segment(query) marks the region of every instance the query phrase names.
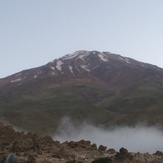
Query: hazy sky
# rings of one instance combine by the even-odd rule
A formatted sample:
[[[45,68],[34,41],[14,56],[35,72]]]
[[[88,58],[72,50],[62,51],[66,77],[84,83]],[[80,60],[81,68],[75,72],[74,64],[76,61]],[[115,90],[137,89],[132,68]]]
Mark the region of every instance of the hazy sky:
[[[107,51],[120,54],[124,56],[129,57],[163,67],[163,0],[0,0],[0,64],[1,68],[0,73],[0,78],[4,77],[22,70],[43,65],[52,60],[60,57],[66,54],[79,50],[92,50]]]

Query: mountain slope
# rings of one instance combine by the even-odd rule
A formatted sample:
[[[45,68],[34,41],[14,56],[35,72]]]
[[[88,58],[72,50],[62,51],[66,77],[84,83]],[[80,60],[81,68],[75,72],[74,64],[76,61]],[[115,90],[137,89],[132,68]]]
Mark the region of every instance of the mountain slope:
[[[58,126],[62,117],[67,116],[71,117],[76,124],[82,121],[87,121],[96,125],[101,125],[108,126],[117,124],[120,125],[133,125],[139,122],[145,122],[152,125],[158,123],[162,126],[163,120],[163,113],[162,108],[163,104],[162,100],[163,94],[163,69],[155,66],[107,52],[89,51],[78,51],[74,53],[66,55],[43,66],[25,71],[0,79],[0,116],[2,120],[7,121],[18,127],[39,132],[50,132],[55,130]]]

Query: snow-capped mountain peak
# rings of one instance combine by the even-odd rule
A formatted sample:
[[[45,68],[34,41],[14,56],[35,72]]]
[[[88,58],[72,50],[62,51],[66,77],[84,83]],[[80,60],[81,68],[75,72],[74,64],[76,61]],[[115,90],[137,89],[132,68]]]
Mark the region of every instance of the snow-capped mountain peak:
[[[82,51],[77,51],[71,54],[68,54],[58,59],[53,60],[50,64],[51,69],[53,69],[54,71],[55,68],[63,74],[63,72],[62,70],[64,69],[65,65],[73,75],[74,73],[74,71],[85,71],[90,72],[91,70],[92,61],[96,60],[96,64],[98,64],[99,60],[101,62],[107,62],[108,60],[107,56],[104,53],[96,51],[90,51],[80,50]],[[95,67],[96,66],[97,68],[97,65],[93,66]],[[95,62],[94,63],[95,65]]]
[[[114,73],[112,72],[118,73],[118,71],[122,71],[125,67],[130,69],[142,69],[146,70],[150,68],[155,69],[159,69],[158,67],[148,64],[137,61],[130,58],[124,57],[120,55],[107,52],[91,51],[82,50],[69,54],[68,54],[60,58],[54,60],[43,66],[41,66],[37,68],[32,69],[23,71],[7,77],[8,81],[12,84],[18,84],[20,85],[27,81],[34,80],[39,80],[44,78],[48,78],[49,76],[53,78],[57,78],[62,76],[62,78],[73,77],[77,75],[78,76],[86,74],[90,74],[90,75],[98,77],[103,75],[106,79],[110,77],[105,74],[110,73]],[[1,85],[6,84],[5,79],[3,83],[1,79]]]

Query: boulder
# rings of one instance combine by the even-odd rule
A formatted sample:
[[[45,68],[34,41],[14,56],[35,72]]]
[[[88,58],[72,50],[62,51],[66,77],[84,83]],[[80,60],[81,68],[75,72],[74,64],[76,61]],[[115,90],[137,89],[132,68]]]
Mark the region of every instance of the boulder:
[[[122,147],[122,149],[121,147],[119,151],[115,156],[115,160],[120,162],[123,161],[132,161],[133,159],[133,155],[128,152],[128,150]]]
[[[102,145],[100,145],[98,149],[100,151],[106,151],[107,147]]]
[[[9,154],[7,157],[5,162],[8,163],[18,163],[18,159],[16,155],[13,154]]]

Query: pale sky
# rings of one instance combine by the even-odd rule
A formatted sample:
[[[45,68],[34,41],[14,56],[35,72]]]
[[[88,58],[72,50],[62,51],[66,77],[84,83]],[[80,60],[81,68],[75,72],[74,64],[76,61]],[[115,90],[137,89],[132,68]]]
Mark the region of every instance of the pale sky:
[[[78,50],[90,50],[107,51],[138,60],[156,65],[163,68],[163,0],[0,0],[0,78],[2,78],[25,69],[32,68],[43,65],[55,59]]]

